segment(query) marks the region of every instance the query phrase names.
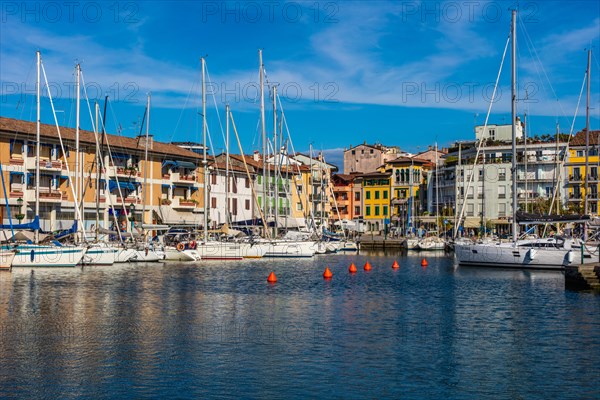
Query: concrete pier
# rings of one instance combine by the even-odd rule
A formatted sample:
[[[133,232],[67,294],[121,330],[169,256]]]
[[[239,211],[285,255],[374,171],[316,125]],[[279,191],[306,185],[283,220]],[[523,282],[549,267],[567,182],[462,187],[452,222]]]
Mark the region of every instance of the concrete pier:
[[[573,290],[592,290],[600,292],[600,264],[597,263],[593,264],[584,264],[565,267],[565,288]]]

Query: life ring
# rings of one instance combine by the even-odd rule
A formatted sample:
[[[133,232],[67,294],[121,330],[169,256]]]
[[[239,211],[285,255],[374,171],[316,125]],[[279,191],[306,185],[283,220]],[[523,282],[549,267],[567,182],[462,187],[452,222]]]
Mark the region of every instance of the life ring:
[[[176,247],[178,251],[183,251],[185,249],[185,245],[183,243],[179,243]]]
[[[197,244],[195,240],[192,240],[189,244],[191,249],[196,249],[196,246]]]

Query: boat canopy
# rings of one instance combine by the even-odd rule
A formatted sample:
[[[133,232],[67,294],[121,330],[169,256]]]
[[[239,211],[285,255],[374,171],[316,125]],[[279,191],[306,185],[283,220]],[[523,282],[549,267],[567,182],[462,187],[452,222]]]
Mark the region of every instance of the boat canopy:
[[[18,224],[2,224],[0,225],[0,229],[4,229],[25,230],[33,230],[40,229],[40,225],[39,216],[36,216],[32,221],[28,223]]]
[[[590,215],[580,215],[576,214],[564,215],[549,215],[533,213],[528,213],[520,211],[516,211],[516,221],[520,224],[537,224],[560,223],[581,223],[590,221]]]

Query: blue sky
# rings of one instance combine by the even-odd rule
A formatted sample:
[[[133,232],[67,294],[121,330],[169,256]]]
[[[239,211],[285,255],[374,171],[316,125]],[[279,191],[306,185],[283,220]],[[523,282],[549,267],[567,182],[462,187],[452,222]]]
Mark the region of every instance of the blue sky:
[[[200,120],[200,57],[206,56],[214,96],[209,96],[208,121],[215,150],[225,148],[214,101],[223,120],[225,102],[230,103],[246,152],[259,148],[259,104],[255,94],[258,80],[258,48],[262,48],[268,80],[277,83],[295,150],[306,151],[311,143],[333,161],[339,163],[340,149],[366,141],[394,145],[415,152],[437,141],[442,147],[456,140],[473,138],[473,125],[483,123],[509,29],[511,2],[460,1],[438,2],[333,1],[285,2],[276,0],[262,2],[177,1],[3,2],[0,26],[0,79],[2,86],[0,109],[3,116],[34,120],[35,50],[40,49],[55,98],[60,124],[74,126],[75,114],[73,86],[75,62],[81,63],[90,98],[112,97],[107,119],[108,132],[135,136],[144,109],[146,92],[152,92],[151,132],[162,141],[201,141]],[[592,129],[600,129],[600,48],[600,4],[587,1],[520,1],[518,40],[519,113],[529,113],[530,135],[552,133],[558,121],[563,132],[569,132],[587,63],[587,47],[595,51],[592,61]],[[493,108],[489,123],[508,123],[510,108],[510,61],[508,57],[500,81],[500,96]],[[575,132],[584,127],[585,97],[575,124]],[[44,122],[53,122],[46,100],[43,115]],[[81,126],[90,128],[90,119],[85,106]],[[267,107],[268,131],[272,132],[271,107]]]

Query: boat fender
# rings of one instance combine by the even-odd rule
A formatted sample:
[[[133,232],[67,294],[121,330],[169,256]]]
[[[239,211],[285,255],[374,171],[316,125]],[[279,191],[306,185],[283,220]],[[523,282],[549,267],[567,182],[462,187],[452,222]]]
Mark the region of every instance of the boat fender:
[[[196,249],[196,247],[197,245],[195,240],[192,240],[190,243],[190,248],[192,249]]]
[[[32,249],[30,253],[30,259],[32,263],[34,260],[34,250]]]
[[[145,255],[147,256],[149,251],[148,247],[146,247],[145,250]]]
[[[528,253],[529,259],[534,260],[537,253],[536,249],[532,248],[531,248]]]
[[[574,255],[573,251],[569,251],[567,254],[567,259],[569,263],[572,263],[574,260]]]
[[[185,245],[183,243],[179,243],[176,247],[178,251],[183,251],[185,249]]]

